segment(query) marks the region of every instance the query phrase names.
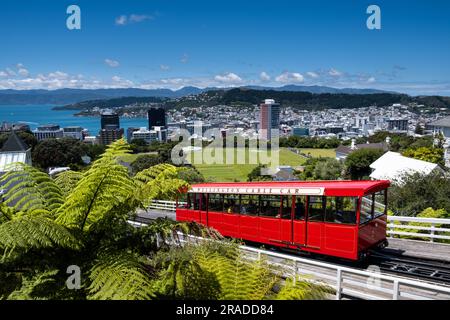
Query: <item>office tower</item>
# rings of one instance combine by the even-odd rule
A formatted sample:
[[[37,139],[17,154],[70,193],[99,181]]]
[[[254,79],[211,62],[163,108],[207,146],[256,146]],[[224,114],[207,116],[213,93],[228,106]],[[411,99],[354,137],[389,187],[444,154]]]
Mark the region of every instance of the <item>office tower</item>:
[[[265,99],[264,103],[260,103],[260,112],[259,116],[260,124],[260,138],[270,140],[272,136],[271,135],[271,129],[279,129],[280,121],[280,105],[272,99]]]
[[[124,133],[124,129],[122,127],[121,129],[117,128],[118,129],[104,129],[100,130],[99,135],[99,140],[100,144],[107,145],[108,145],[113,142],[122,138]]]
[[[150,130],[154,127],[163,127],[165,128],[167,126],[166,115],[164,108],[152,108],[148,110],[148,127]]]
[[[111,111],[106,111],[101,114],[101,129],[99,133],[99,142],[104,145],[107,145],[121,138],[124,134],[124,130],[120,128],[119,115]]]
[[[111,111],[106,111],[101,114],[101,129],[118,129],[120,128],[119,115]]]

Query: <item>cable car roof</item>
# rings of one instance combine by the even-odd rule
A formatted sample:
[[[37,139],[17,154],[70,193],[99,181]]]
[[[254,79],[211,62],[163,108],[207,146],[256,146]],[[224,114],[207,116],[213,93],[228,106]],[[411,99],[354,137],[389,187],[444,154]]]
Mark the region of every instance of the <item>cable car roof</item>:
[[[309,181],[255,182],[219,183],[210,183],[194,184],[188,192],[193,193],[237,194],[256,194],[285,195],[340,196],[361,196],[382,190],[388,188],[391,183],[387,180],[378,180],[374,181],[370,180],[359,181],[341,180],[339,181]]]

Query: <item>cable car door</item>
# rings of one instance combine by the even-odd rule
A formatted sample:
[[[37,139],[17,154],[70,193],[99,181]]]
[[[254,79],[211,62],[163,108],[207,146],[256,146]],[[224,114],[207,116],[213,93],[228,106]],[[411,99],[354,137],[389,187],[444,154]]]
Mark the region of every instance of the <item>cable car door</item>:
[[[307,226],[306,219],[306,206],[307,208],[306,196],[295,196],[294,201],[293,211],[292,218],[292,241],[295,247],[300,248],[306,245]]]
[[[202,194],[196,193],[191,195],[194,197],[192,198],[193,204],[193,208],[191,217],[193,221],[198,222],[196,223],[201,223],[201,210],[200,212]]]

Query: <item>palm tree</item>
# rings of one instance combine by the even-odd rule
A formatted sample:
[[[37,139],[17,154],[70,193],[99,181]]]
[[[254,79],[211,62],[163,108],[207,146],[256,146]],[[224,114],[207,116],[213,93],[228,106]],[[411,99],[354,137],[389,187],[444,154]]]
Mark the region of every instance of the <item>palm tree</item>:
[[[282,297],[287,298],[324,298],[323,288],[297,281],[295,285],[289,280],[280,282],[281,276],[276,274],[263,262],[253,262],[240,255],[236,247],[225,242],[218,242],[213,246],[209,244],[179,246],[172,246],[157,240],[177,237],[179,231],[217,237],[217,233],[194,224],[188,224],[159,219],[145,227],[137,228],[129,224],[130,215],[143,208],[153,199],[173,197],[182,190],[189,187],[188,183],[178,178],[179,168],[164,163],[141,171],[131,178],[126,167],[119,164],[117,159],[130,152],[129,147],[123,139],[109,146],[103,155],[84,173],[68,171],[61,174],[55,179],[30,166],[18,165],[0,178],[0,184],[7,190],[0,208],[0,299],[152,299],[156,298],[257,299]],[[81,287],[73,291],[65,284],[68,277],[67,268],[73,264],[80,269]]]

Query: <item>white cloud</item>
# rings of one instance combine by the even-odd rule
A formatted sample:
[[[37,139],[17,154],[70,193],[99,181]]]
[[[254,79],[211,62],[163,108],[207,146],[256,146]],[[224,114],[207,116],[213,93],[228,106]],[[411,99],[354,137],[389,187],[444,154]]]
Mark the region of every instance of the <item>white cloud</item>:
[[[18,71],[19,75],[26,77],[29,75],[29,71],[26,69],[22,67],[21,69],[20,67]]]
[[[161,63],[160,68],[161,70],[166,71],[170,69],[170,66],[162,64]]]
[[[307,75],[312,78],[317,78],[320,76],[315,72],[307,72]]]
[[[182,58],[180,60],[181,63],[187,63],[189,59],[189,56],[187,54],[183,54]]]
[[[377,80],[373,77],[371,77],[367,79],[368,84],[369,83],[372,83],[376,81]]]
[[[56,71],[48,74],[48,78],[52,79],[65,80],[69,78],[69,75],[66,73],[60,71]]]
[[[217,75],[213,78],[217,81],[223,83],[238,83],[242,82],[242,78],[241,78],[236,74],[231,72],[221,75]]]
[[[121,15],[115,19],[115,24],[120,26],[124,26],[128,24],[137,23],[138,23],[142,22],[146,20],[150,20],[154,18],[153,16],[144,14],[132,14],[128,16],[126,15]]]
[[[116,75],[111,78],[113,82],[112,87],[131,87],[135,84],[132,81],[122,78]]]
[[[118,61],[110,59],[109,60],[108,58],[104,60],[105,64],[107,64],[109,66],[115,68],[113,67],[117,67],[121,64]]]
[[[293,83],[297,82],[297,83],[305,81],[304,80],[303,74],[297,73],[284,72],[275,78],[275,79],[277,82],[288,83]]]
[[[271,78],[267,73],[263,71],[263,72],[260,73],[260,80],[263,81],[269,81]]]
[[[6,77],[9,75],[4,71],[0,71],[0,77]]]
[[[122,15],[118,17],[115,20],[115,24],[118,25],[126,25],[128,19],[126,15]]]
[[[153,19],[153,17],[149,15],[141,15],[131,14],[129,17],[129,21],[132,22],[141,22],[147,20]]]
[[[6,73],[10,76],[16,76],[16,72],[9,68],[6,68]]]
[[[333,68],[329,70],[328,74],[334,77],[338,77],[342,75],[343,74],[339,71]]]

